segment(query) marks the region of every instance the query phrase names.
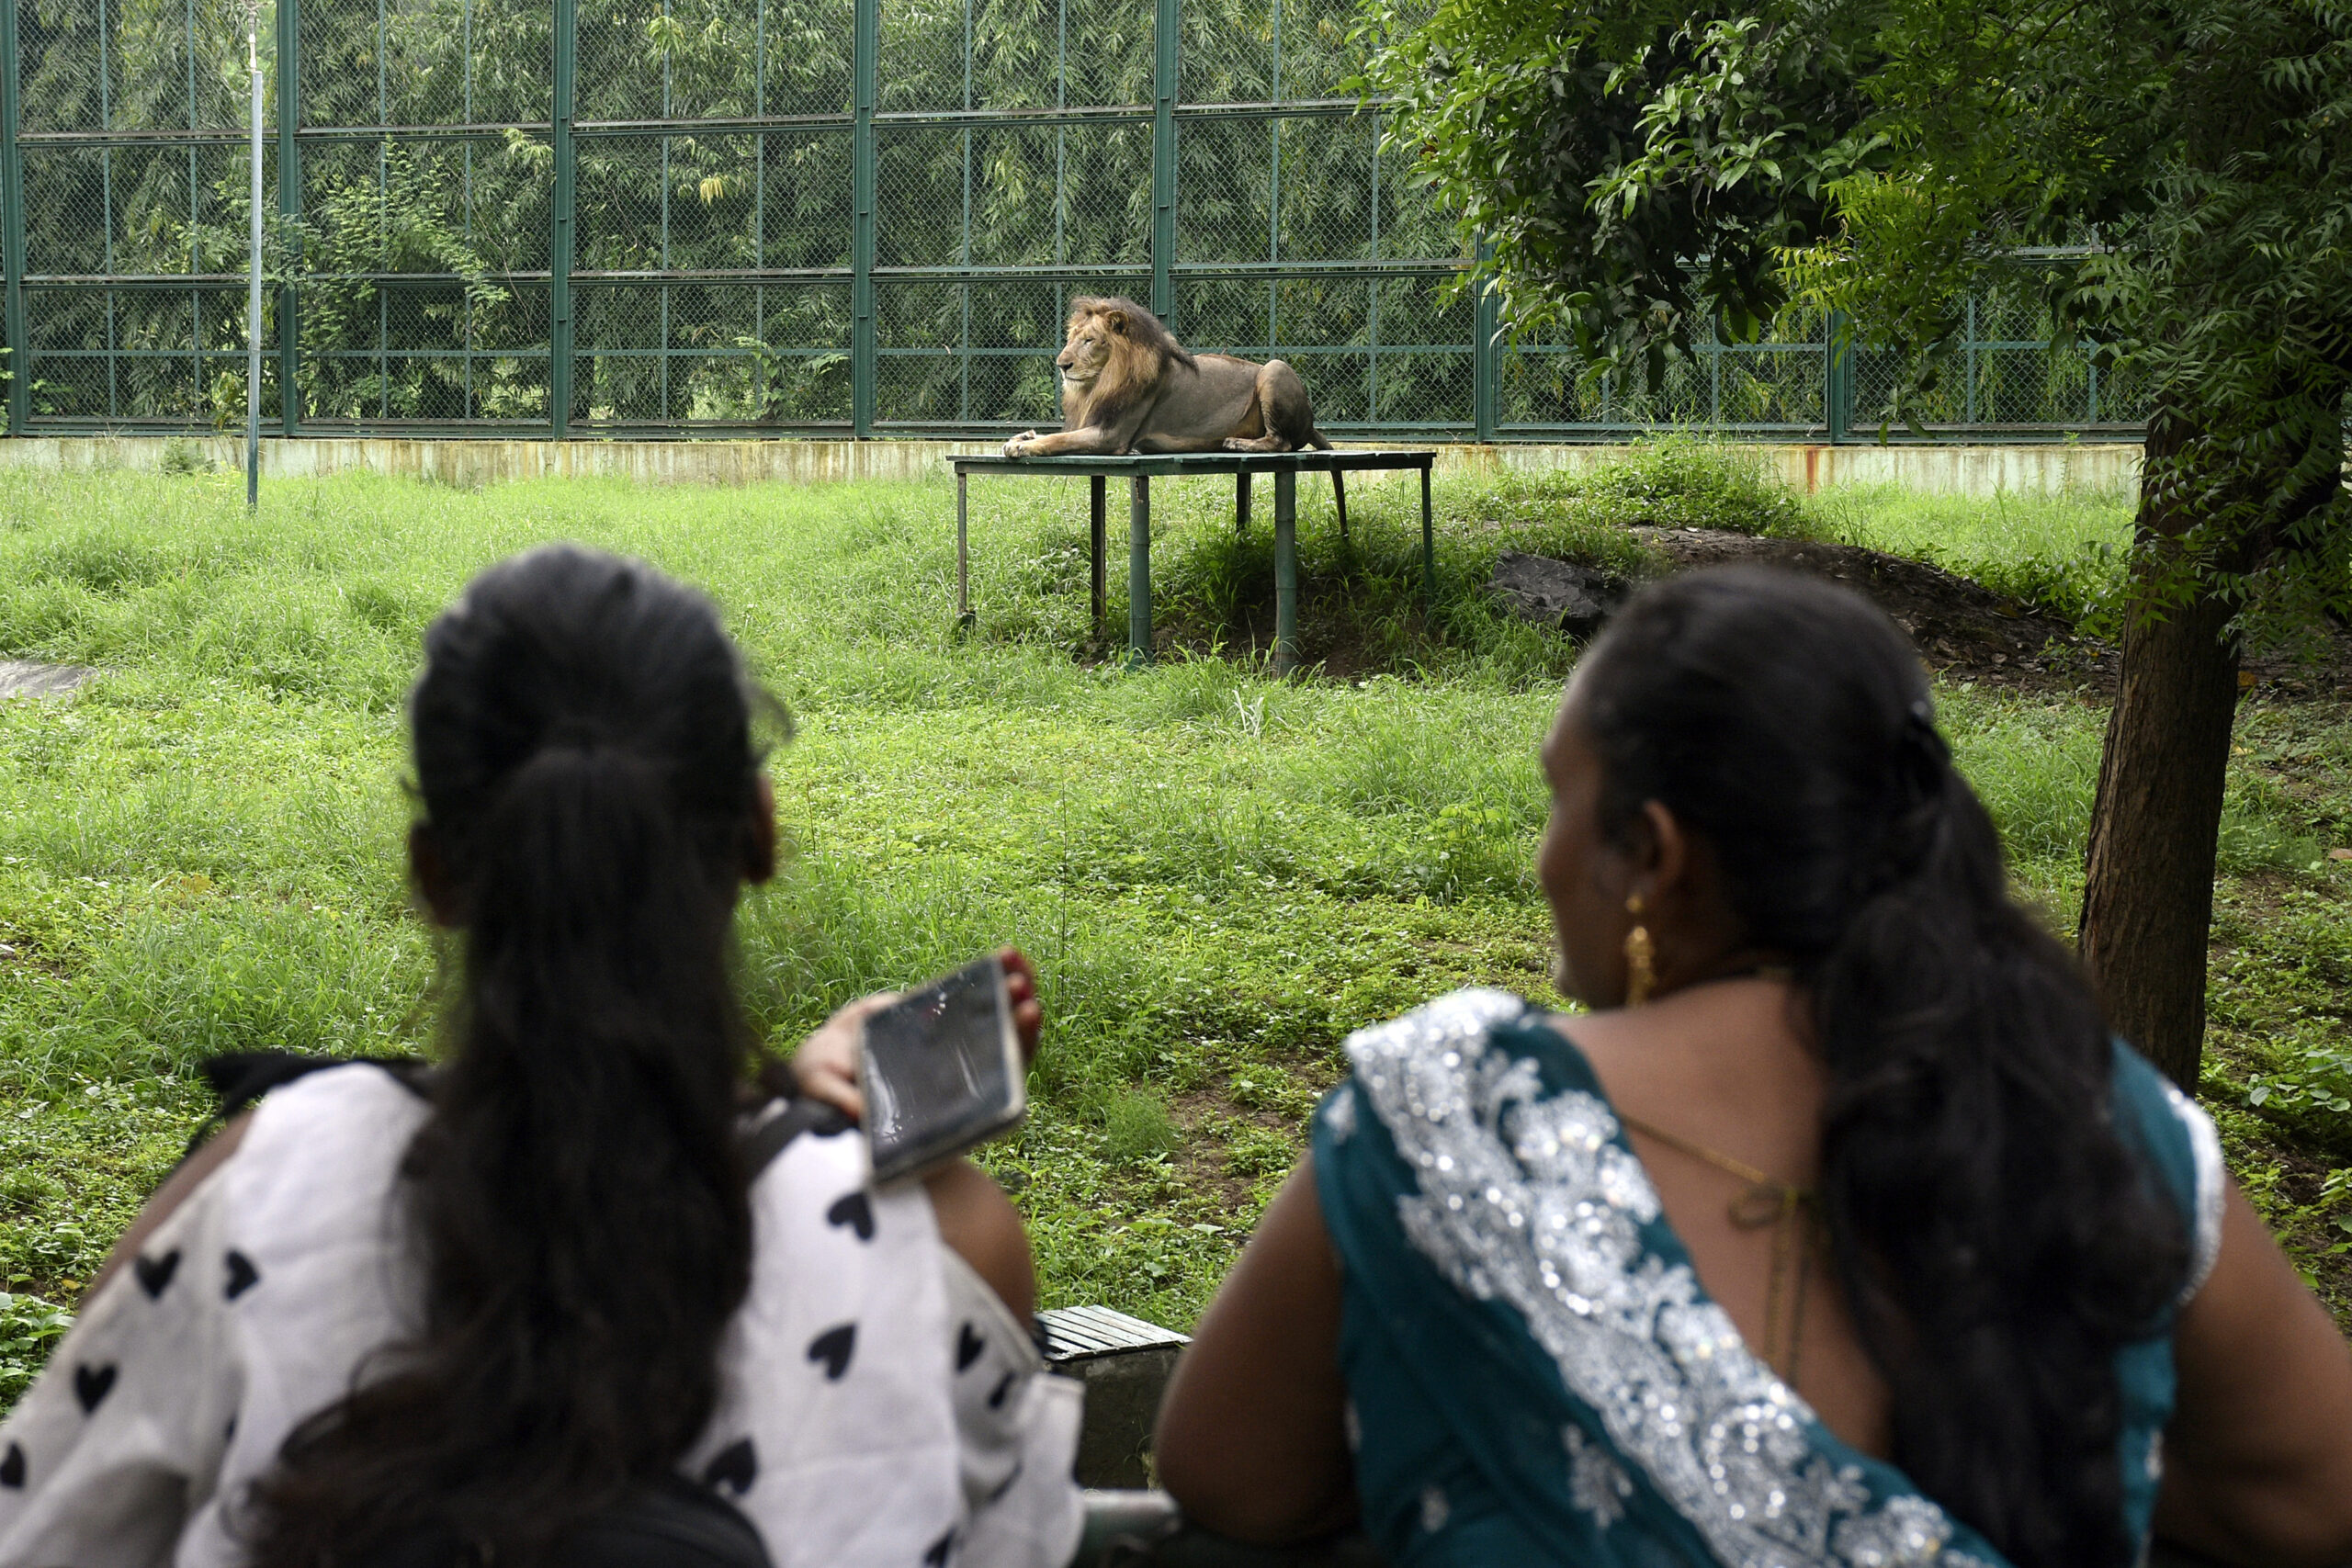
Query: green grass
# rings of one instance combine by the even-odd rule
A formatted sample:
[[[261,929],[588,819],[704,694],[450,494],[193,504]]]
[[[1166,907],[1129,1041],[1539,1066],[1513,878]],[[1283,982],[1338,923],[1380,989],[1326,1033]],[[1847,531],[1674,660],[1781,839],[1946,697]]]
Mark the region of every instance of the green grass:
[[[276,483],[249,520],[234,477],[0,477],[0,654],[95,663],[106,673],[71,699],[0,704],[0,1400],[12,1395],[113,1239],[205,1113],[191,1066],[217,1050],[405,1051],[431,1043],[436,954],[403,889],[401,704],[424,625],[476,569],[534,542],[563,536],[641,555],[711,591],[759,675],[794,707],[801,731],[772,761],[791,854],[776,882],[744,906],[740,970],[755,1024],[781,1047],[849,998],[936,973],[1007,939],[1036,957],[1049,1022],[1030,1122],[987,1155],[1032,1224],[1048,1305],[1093,1301],[1188,1325],[1289,1165],[1347,1031],[1471,981],[1544,997],[1549,925],[1530,870],[1544,805],[1533,755],[1573,648],[1493,613],[1474,589],[1501,547],[1546,548],[1631,572],[1647,568],[1623,521],[1737,522],[1747,480],[1673,453],[1595,479],[1442,484],[1441,601],[1430,619],[1419,612],[1417,494],[1400,484],[1353,489],[1354,538],[1332,539],[1325,491],[1301,486],[1310,641],[1357,661],[1346,677],[1271,682],[1244,635],[1271,572],[1261,536],[1233,540],[1223,484],[1160,496],[1160,612],[1192,649],[1138,673],[1089,661],[1081,488],[1057,480],[974,486],[975,635],[953,632],[952,495],[943,484],[683,491],[551,481],[472,491],[364,479]],[[2211,1090],[2228,1101],[2233,1155],[2322,1273],[2344,1204],[2325,1183],[2352,1158],[2319,1091],[2352,1093],[2341,998],[2352,985],[2351,869],[2314,857],[2352,836],[2342,705],[2256,710],[2233,775]],[[1955,687],[1941,694],[1961,756],[2014,845],[2021,885],[2069,926],[2102,715],[2078,701],[2018,699]]]
[[[1804,531],[1817,536],[1933,562],[2031,606],[2074,620],[2097,616],[2121,581],[2137,498],[2119,491],[2015,496],[2003,491],[1989,499],[1906,492],[1897,486],[1857,486],[1826,491],[1806,503]]]

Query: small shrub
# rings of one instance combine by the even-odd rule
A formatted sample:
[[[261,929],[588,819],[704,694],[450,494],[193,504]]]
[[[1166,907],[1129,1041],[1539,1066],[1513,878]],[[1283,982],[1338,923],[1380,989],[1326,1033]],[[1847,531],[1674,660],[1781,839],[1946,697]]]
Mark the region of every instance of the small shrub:
[[[2296,1061],[2276,1073],[2254,1075],[2245,1097],[2250,1105],[2280,1112],[2309,1111],[2340,1117],[2352,1112],[2352,1054],[2337,1046],[2319,1046],[2304,1050]]]
[[[1102,1099],[1102,1117],[1109,1156],[1119,1164],[1137,1164],[1167,1153],[1176,1142],[1176,1128],[1161,1097],[1147,1087],[1114,1089]]]
[[[29,1212],[64,1197],[65,1188],[56,1179],[36,1168],[28,1167],[16,1168],[0,1177],[0,1211]]]
[[[165,441],[161,460],[161,472],[171,475],[189,475],[211,472],[215,465],[194,442],[181,437],[171,437]]]
[[[1641,443],[1623,457],[1590,471],[1582,481],[1583,493],[1622,524],[1646,523],[1668,526],[1711,528],[1758,536],[1799,537],[1809,531],[1806,511],[1757,448],[1707,442],[1685,435],[1670,435]]]
[[[31,553],[30,566],[38,576],[80,586],[101,595],[119,595],[164,581],[181,568],[172,549],[123,526],[100,525],[74,531]]]
[[[1284,1174],[1296,1163],[1300,1154],[1293,1140],[1280,1132],[1247,1124],[1236,1124],[1227,1132],[1225,1165],[1228,1174],[1247,1179],[1257,1179]]]

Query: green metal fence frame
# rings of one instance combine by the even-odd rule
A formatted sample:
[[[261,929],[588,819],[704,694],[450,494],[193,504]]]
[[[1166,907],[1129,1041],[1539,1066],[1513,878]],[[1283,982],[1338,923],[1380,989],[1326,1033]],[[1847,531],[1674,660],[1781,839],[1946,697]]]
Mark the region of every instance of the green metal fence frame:
[[[301,123],[301,0],[277,0],[273,157],[280,220],[300,220],[306,150],[407,136],[449,140],[512,128],[548,136],[553,164],[548,270],[499,273],[498,281],[547,290],[547,344],[482,351],[510,361],[546,361],[547,418],[523,420],[306,419],[299,395],[303,275],[271,285],[279,434],[356,433],[467,435],[988,435],[1008,426],[970,417],[968,390],[956,420],[881,418],[876,386],[886,358],[961,356],[966,387],[978,356],[1038,355],[1037,348],[974,349],[968,339],[973,288],[1009,279],[1053,283],[1057,292],[1148,276],[1151,308],[1172,318],[1186,280],[1351,280],[1372,284],[1363,341],[1279,351],[1359,355],[1368,364],[1366,419],[1325,423],[1336,434],[1504,441],[1616,439],[1645,426],[1604,400],[1592,421],[1511,420],[1504,408],[1506,374],[1516,355],[1563,355],[1560,347],[1502,343],[1494,299],[1481,292],[1469,304],[1469,342],[1381,344],[1378,283],[1401,278],[1434,291],[1460,276],[1460,256],[1379,256],[1379,155],[1371,160],[1373,241],[1368,259],[1291,261],[1281,256],[1280,150],[1284,125],[1379,112],[1351,99],[1280,98],[1266,102],[1185,102],[1181,72],[1182,0],[1155,0],[1150,103],[1069,107],[1058,89],[1050,110],[970,107],[971,32],[967,17],[965,108],[886,111],[881,106],[882,0],[854,0],[850,102],[846,113],[772,115],[763,95],[751,117],[626,121],[579,118],[579,0],[554,0],[549,119],[479,125],[334,127]],[[845,282],[849,292],[849,418],[789,423],[582,422],[577,405],[578,308],[583,288],[659,286],[665,321],[673,284]],[[705,132],[762,137],[779,130],[847,132],[852,167],[848,265],[699,273],[668,270],[666,204],[662,271],[610,275],[579,267],[579,140]],[[1148,124],[1151,140],[1148,258],[1075,265],[977,265],[971,262],[970,145],[976,130],[1014,123],[1052,129]],[[8,349],[7,433],[193,426],[191,422],[130,420],[47,416],[32,405],[40,353],[28,338],[28,290],[106,291],[110,326],[104,348],[44,352],[107,359],[110,368],[126,359],[180,351],[119,347],[110,323],[117,291],[188,291],[198,391],[207,357],[201,333],[205,293],[242,286],[240,275],[201,272],[199,255],[183,274],[28,275],[24,150],[32,145],[113,148],[187,146],[193,190],[198,150],[216,146],[243,156],[243,129],[195,126],[195,11],[189,10],[189,130],[26,130],[17,0],[0,3],[0,319]],[[1728,435],[1838,442],[1881,435],[1854,428],[1854,361],[1829,322],[1811,343],[1704,346],[1699,357],[1712,389],[1698,423]],[[1272,244],[1265,261],[1186,261],[1180,255],[1180,141],[1188,127],[1239,118],[1272,127]],[[962,131],[967,188],[963,254],[956,265],[877,265],[877,135],[909,128]],[[1723,416],[1724,369],[1758,354],[1820,357],[1819,401],[1781,420],[1744,423]],[[1460,418],[1381,420],[1382,353],[1466,356],[1469,397]],[[966,341],[952,347],[887,347],[879,341],[877,284],[952,283],[963,288]],[[1970,301],[1965,418],[1939,439],[2053,439],[2086,434],[2135,434],[2136,425],[2101,423],[2096,367],[2085,420],[2007,427],[1977,423],[1978,355],[2040,348],[2014,339],[1976,343],[1974,300]],[[379,302],[397,286],[447,285],[447,274],[376,275]],[[725,356],[675,346],[665,330],[661,348],[616,351],[673,358]],[[392,353],[379,327],[377,359]],[[1280,7],[1273,13],[1279,72]],[[476,352],[468,339],[468,387]]]
[[[4,328],[8,356],[8,434],[23,433],[28,423],[30,382],[24,303],[25,241],[22,168],[19,149],[19,97],[18,32],[16,0],[0,0],[0,268],[5,268],[5,285],[0,287],[0,328]]]

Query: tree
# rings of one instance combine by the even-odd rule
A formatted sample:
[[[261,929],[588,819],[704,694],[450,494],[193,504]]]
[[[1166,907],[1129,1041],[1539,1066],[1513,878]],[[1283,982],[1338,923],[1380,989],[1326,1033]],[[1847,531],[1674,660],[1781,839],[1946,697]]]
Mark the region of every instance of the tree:
[[[1566,322],[1599,373],[1659,375],[1711,321],[1741,337],[1791,309],[1841,311],[1853,341],[1901,350],[1910,368],[1877,417],[1908,424],[1934,397],[1970,287],[2037,289],[2065,333],[2139,387],[2149,412],[2134,545],[2121,610],[2124,672],[2103,749],[2079,942],[2117,1024],[2184,1086],[2199,1077],[2212,874],[2243,646],[2302,635],[2352,606],[2352,536],[2342,484],[2346,396],[2352,380],[2352,6],[2322,0],[1747,0],[1740,10],[1631,0],[1444,0],[1429,15],[1404,0],[1371,0],[1372,85],[1406,101],[1394,133],[1466,228],[1485,239],[1509,323]]]

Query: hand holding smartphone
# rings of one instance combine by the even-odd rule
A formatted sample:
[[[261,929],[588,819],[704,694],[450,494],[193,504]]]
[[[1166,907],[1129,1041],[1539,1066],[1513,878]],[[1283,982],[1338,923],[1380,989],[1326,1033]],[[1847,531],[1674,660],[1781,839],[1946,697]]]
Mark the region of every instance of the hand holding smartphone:
[[[1025,1070],[1003,960],[993,953],[911,992],[865,1018],[857,1071],[875,1180],[884,1182],[914,1176],[1017,1124],[1025,1112]]]

